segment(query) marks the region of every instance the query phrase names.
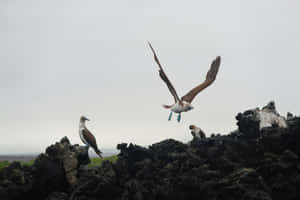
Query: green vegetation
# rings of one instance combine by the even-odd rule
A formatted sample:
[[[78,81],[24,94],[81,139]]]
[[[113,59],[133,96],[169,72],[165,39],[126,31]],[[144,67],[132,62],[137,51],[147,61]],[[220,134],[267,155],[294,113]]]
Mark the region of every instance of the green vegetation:
[[[113,163],[115,163],[116,162],[118,157],[115,155],[107,157],[106,157],[102,159],[100,158],[93,158],[92,157],[91,162],[88,166],[91,168],[93,167],[97,167],[101,166],[101,164],[105,161],[109,161]],[[4,161],[0,161],[0,169],[1,169],[10,165],[12,162],[6,160]],[[20,162],[23,167],[24,165],[29,166],[33,165],[34,161],[35,160],[33,160],[26,162],[22,161]]]
[[[35,160],[33,160],[26,162],[22,161],[20,162],[23,167],[25,165],[28,166],[34,165],[33,164]]]
[[[6,160],[4,161],[0,161],[0,169],[1,169],[8,166],[10,163],[10,162]]]
[[[12,162],[6,160],[4,161],[0,161],[0,169],[1,169],[10,165]],[[31,166],[34,162],[34,160],[33,160],[26,162],[22,161],[20,162],[22,166],[26,166],[24,165],[28,166]]]
[[[91,162],[88,166],[91,168],[93,167],[97,167],[101,166],[101,164],[105,161],[109,161],[113,163],[115,163],[116,162],[118,158],[117,155],[113,155],[113,156],[106,157],[102,159],[100,158],[93,158],[92,157]]]

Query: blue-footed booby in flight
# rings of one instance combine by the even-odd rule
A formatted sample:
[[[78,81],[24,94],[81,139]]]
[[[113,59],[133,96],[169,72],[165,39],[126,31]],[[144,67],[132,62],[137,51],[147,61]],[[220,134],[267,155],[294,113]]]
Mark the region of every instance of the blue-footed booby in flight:
[[[103,153],[98,149],[98,148],[96,140],[92,133],[86,128],[85,121],[89,121],[89,119],[83,116],[81,116],[80,119],[79,128],[79,132],[80,138],[84,144],[85,144],[89,147],[92,147],[96,153],[100,158],[103,158],[101,154]]]
[[[169,117],[170,121],[172,117],[172,113],[178,113],[177,121],[180,122],[181,116],[181,112],[186,112],[193,109],[193,107],[191,103],[196,96],[200,92],[207,87],[212,84],[215,80],[220,66],[221,58],[220,56],[216,57],[216,59],[212,62],[209,70],[207,73],[206,78],[202,83],[191,90],[185,95],[181,97],[181,100],[179,97],[174,87],[170,81],[165,73],[155,52],[151,44],[148,42],[149,45],[154,55],[154,59],[157,64],[159,68],[159,74],[161,78],[166,84],[169,90],[174,98],[175,102],[175,104],[171,105],[163,105],[164,108],[172,110],[171,111]]]

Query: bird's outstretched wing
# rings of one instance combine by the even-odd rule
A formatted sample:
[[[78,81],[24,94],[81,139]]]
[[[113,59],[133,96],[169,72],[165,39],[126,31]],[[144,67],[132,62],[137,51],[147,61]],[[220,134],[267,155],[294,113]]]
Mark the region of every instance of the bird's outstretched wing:
[[[149,47],[150,45],[151,51],[152,51],[154,55],[154,59],[157,64],[159,68],[159,74],[161,78],[166,84],[173,97],[174,97],[175,103],[180,100],[179,99],[179,98],[176,91],[174,87],[168,78],[163,69],[155,52],[150,42],[148,42]]]
[[[191,103],[193,100],[197,95],[197,94],[210,85],[215,81],[218,71],[220,66],[221,58],[219,55],[212,63],[208,72],[207,73],[205,81],[196,87],[191,90],[185,95],[180,99],[182,100]]]
[[[98,148],[95,137],[94,138],[93,134],[86,128],[82,130],[82,134],[87,143],[95,150],[98,150]]]

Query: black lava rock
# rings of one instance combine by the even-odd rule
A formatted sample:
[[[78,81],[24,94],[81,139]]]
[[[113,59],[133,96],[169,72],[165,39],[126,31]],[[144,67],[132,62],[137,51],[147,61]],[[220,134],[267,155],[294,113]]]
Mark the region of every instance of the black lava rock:
[[[79,166],[88,163],[84,147],[73,145],[65,138],[59,142],[47,148],[46,153],[39,156],[32,167],[22,166],[18,163],[14,163],[0,171],[0,199],[11,200],[15,199],[80,200],[172,200],[199,200],[294,200],[300,199],[300,118],[290,115],[286,121],[287,127],[273,126],[260,128],[260,120],[255,109],[238,114],[238,130],[226,135],[221,135],[200,139],[196,138],[187,144],[172,139],[168,139],[152,145],[147,148],[138,145],[123,143],[116,147],[121,151],[115,164],[106,161],[99,167],[90,168],[86,170],[78,170]],[[272,112],[278,115],[273,102],[263,108],[268,112]]]

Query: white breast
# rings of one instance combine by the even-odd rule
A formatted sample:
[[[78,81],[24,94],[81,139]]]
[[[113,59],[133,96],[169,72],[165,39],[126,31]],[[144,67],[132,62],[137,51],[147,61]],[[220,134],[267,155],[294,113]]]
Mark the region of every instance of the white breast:
[[[85,125],[81,124],[79,126],[79,134],[80,138],[84,144],[88,145],[88,142],[84,139],[83,134],[84,126]]]
[[[204,132],[203,132],[201,128],[194,126],[193,130],[191,132],[193,136],[193,137],[198,138],[205,138],[206,136]]]
[[[188,107],[191,105],[190,104],[186,102],[183,102],[183,105],[180,105],[178,101],[176,104],[175,104],[171,107],[171,111],[176,112],[174,113],[179,113],[188,111],[192,108]]]

